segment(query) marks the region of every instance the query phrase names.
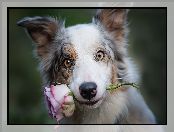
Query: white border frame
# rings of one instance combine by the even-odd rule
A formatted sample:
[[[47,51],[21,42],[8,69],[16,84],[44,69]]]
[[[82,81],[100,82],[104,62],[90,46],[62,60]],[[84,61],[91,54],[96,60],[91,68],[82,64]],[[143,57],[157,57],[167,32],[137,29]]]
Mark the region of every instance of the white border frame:
[[[80,6],[86,7],[107,6],[111,6],[115,5],[120,6],[128,5],[132,6],[132,2],[106,2],[108,3],[100,2],[2,2],[1,9],[2,14],[1,15],[1,35],[2,38],[0,40],[2,40],[1,44],[1,56],[0,60],[2,65],[0,66],[1,70],[1,75],[2,79],[0,79],[0,83],[2,88],[2,92],[0,91],[1,96],[0,96],[2,100],[0,105],[2,106],[0,117],[1,119],[2,117],[2,132],[24,132],[29,132],[33,131],[44,132],[51,132],[55,131],[54,126],[50,125],[7,125],[7,7],[60,7],[82,7]],[[172,101],[173,100],[174,100],[173,96],[174,90],[172,86],[173,78],[173,74],[174,74],[172,70],[174,66],[174,51],[173,53],[174,46],[173,41],[174,43],[174,32],[173,28],[174,18],[173,11],[174,13],[174,3],[172,2],[133,2],[133,6],[138,7],[167,7],[168,16],[167,17],[167,43],[167,75],[167,96],[168,94],[167,101],[168,99],[167,106],[168,106],[167,111],[167,123],[168,125],[163,127],[165,127],[167,132],[174,130],[174,124],[173,126],[174,116],[173,112],[174,110],[174,105]],[[79,129],[84,126],[80,125]],[[105,125],[107,127],[111,127],[109,124],[109,126]]]

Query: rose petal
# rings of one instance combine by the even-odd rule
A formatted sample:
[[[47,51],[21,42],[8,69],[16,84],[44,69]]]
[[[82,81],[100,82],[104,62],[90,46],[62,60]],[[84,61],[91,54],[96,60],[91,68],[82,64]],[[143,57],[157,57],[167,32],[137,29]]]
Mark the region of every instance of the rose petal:
[[[64,95],[67,95],[70,91],[70,89],[64,84],[60,85],[52,86],[51,89],[52,92],[51,92],[55,99],[57,101],[61,103],[62,103],[64,99]]]
[[[44,95],[46,96],[47,105],[48,103],[49,112],[51,115],[53,117],[57,119],[57,121],[59,121],[65,116],[71,116],[73,113],[75,108],[74,101],[72,96],[68,95],[70,91],[70,89],[64,84],[60,85],[55,85],[57,86],[51,85],[50,88],[46,87],[45,87],[44,91]],[[66,108],[68,109],[65,109]]]
[[[71,96],[65,96],[64,98],[64,102],[70,102],[74,103],[73,97]]]
[[[63,118],[63,114],[62,113],[58,113],[56,116],[56,118],[58,122]]]

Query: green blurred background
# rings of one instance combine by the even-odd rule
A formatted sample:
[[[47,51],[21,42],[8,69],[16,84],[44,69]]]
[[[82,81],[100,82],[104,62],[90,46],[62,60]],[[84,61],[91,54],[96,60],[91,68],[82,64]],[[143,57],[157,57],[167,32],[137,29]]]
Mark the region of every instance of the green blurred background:
[[[49,117],[44,102],[43,95],[43,91],[41,88],[41,78],[37,68],[37,60],[33,56],[33,46],[30,38],[25,34],[24,30],[16,25],[16,22],[22,18],[28,16],[53,16],[60,17],[66,20],[66,26],[68,26],[80,23],[89,23],[96,10],[94,9],[29,9],[15,8],[11,8],[7,11],[9,11],[9,59],[9,88],[9,104],[8,118],[9,124],[52,124],[57,123]],[[163,124],[167,124],[166,116],[167,102],[166,98],[167,84],[166,68],[167,62],[166,54],[167,50],[166,35],[166,9],[130,9],[128,17],[130,31],[129,36],[129,50],[130,54],[134,59],[140,70],[141,82],[141,91],[147,103],[154,113],[157,119],[158,123]]]

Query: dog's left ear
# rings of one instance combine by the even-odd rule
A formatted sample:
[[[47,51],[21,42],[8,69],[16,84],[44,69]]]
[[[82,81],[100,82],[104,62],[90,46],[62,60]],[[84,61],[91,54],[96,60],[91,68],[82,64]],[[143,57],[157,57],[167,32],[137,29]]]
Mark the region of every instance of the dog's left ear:
[[[28,17],[24,18],[16,23],[18,24],[16,25],[24,27],[27,31],[30,37],[31,37],[35,44],[36,48],[37,56],[41,58],[43,58],[46,54],[47,56],[48,50],[50,46],[54,40],[56,36],[56,33],[61,30],[61,27],[65,26],[63,25],[64,23],[55,19],[56,18],[48,17],[43,17],[38,16],[34,17]]]
[[[107,31],[113,35],[114,39],[119,40],[117,41],[121,41],[124,36],[125,38],[126,32],[126,21],[128,10],[126,9],[99,9],[96,14],[94,18],[93,17],[93,22],[96,24],[102,25],[105,29]]]

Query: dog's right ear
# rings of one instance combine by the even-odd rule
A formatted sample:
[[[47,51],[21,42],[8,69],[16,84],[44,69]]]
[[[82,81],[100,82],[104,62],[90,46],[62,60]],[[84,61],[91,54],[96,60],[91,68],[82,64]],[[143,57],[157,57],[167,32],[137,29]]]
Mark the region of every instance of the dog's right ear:
[[[93,22],[98,25],[102,25],[108,33],[110,33],[114,38],[115,39],[119,41],[122,41],[125,36],[126,32],[125,33],[126,26],[126,22],[127,14],[128,10],[126,9],[122,9],[116,8],[114,9],[98,9],[96,14],[94,18],[93,17]]]
[[[64,25],[64,23],[60,21],[58,21],[54,18],[50,17],[27,17],[17,22],[17,25],[20,26],[24,27],[27,31],[29,35],[36,44],[36,46],[37,56],[42,57],[48,53],[48,48],[53,41],[54,41],[56,34],[60,28],[62,28]]]

